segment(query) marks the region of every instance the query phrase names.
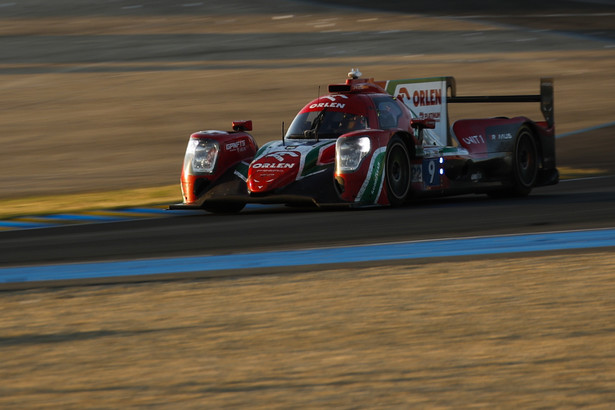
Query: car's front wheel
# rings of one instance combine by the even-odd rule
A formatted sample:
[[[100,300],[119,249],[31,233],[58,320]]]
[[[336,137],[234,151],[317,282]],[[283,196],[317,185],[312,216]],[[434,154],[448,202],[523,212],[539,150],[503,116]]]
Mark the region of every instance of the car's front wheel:
[[[399,206],[405,203],[410,190],[411,180],[411,172],[410,159],[407,147],[401,138],[394,136],[387,146],[385,176],[387,194],[389,201],[392,206]]]

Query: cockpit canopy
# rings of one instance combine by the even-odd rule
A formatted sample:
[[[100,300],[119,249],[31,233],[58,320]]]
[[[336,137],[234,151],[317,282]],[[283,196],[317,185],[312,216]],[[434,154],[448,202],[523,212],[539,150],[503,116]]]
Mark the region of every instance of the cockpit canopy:
[[[334,93],[319,98],[307,104],[294,119],[284,138],[297,139],[335,139],[342,135],[355,131],[369,129],[394,129],[404,125],[406,117],[409,123],[409,115],[404,113],[406,109],[400,101],[385,93],[369,92]]]
[[[311,139],[317,137],[321,139],[334,139],[342,135],[350,132],[369,128],[368,123],[368,119],[364,115],[345,112],[328,110],[325,108],[320,111],[315,111],[301,112],[296,116],[287,132],[285,137],[296,139],[304,138]]]

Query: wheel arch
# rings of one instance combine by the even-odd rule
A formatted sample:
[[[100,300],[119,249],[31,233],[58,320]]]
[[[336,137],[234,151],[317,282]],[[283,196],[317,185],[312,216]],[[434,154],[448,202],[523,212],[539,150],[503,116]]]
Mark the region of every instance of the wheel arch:
[[[404,131],[397,131],[391,135],[389,141],[396,137],[396,136],[402,139],[407,148],[410,160],[416,159],[416,141],[413,135],[408,132]]]

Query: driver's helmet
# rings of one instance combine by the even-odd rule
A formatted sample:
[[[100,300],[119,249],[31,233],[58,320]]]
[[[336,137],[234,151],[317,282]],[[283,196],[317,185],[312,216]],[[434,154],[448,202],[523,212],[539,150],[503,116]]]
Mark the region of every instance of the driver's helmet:
[[[341,129],[343,129],[351,131],[356,130],[365,129],[366,127],[365,117],[359,115],[349,114],[345,114],[341,120],[339,125]]]

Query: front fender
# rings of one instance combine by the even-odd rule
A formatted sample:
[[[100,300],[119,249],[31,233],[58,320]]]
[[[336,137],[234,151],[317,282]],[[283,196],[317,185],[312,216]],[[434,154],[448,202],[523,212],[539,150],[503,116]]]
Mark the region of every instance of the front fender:
[[[385,166],[386,148],[392,132],[379,130],[362,130],[340,136],[336,145],[336,168],[335,175],[336,185],[340,196],[344,201],[360,205],[388,205],[388,200],[386,197],[386,193],[383,189]],[[370,140],[370,150],[368,154],[363,157],[358,167],[352,171],[344,171],[339,168],[339,149],[345,138],[358,138],[366,135]]]
[[[216,131],[201,131],[191,134],[190,140],[195,140],[206,139],[218,142],[219,148],[215,166],[212,172],[208,173],[203,173],[195,172],[191,163],[192,159],[187,151],[181,176],[181,185],[184,203],[188,204],[196,202],[198,198],[207,192],[224,175],[243,162],[250,162],[255,155],[257,150],[257,146],[253,137],[248,133],[241,131],[236,132]]]

